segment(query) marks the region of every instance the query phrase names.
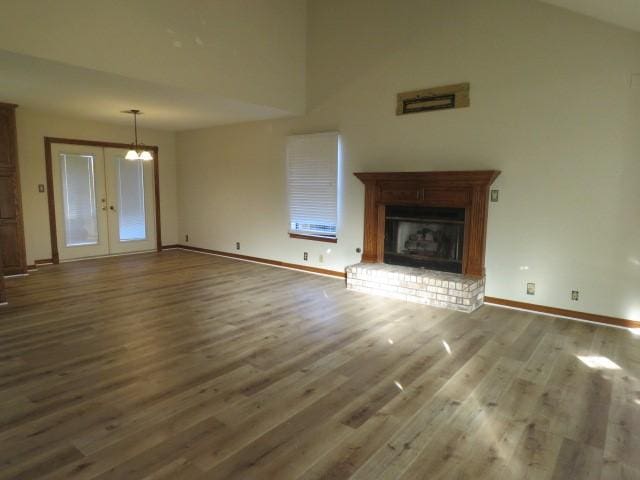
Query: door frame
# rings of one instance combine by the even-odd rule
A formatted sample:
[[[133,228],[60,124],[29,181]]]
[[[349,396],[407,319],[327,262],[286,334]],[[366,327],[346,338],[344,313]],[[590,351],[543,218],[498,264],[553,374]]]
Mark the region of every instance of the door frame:
[[[52,144],[65,144],[109,148],[116,148],[127,149],[131,148],[131,144],[97,141],[51,137],[44,137],[47,191],[51,244],[52,260],[54,264],[59,264],[59,257],[55,208],[54,185],[52,163]],[[162,249],[161,230],[160,203],[159,174],[159,150],[158,146],[148,145],[144,146],[153,152],[154,184],[155,209],[156,225],[156,249],[159,253]]]

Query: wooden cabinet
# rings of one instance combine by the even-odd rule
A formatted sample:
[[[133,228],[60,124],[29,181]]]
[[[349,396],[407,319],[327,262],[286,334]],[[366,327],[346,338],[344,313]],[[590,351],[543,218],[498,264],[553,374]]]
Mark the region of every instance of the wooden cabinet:
[[[21,200],[19,178],[16,125],[15,116],[16,105],[0,103],[0,253],[4,269],[4,275],[22,274],[27,272]]]

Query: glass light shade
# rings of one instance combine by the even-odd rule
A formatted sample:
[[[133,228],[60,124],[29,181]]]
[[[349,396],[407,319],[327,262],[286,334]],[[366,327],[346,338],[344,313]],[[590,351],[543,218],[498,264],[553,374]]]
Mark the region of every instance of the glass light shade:
[[[140,158],[137,151],[133,149],[131,149],[126,153],[125,158],[125,159],[130,160],[136,160],[140,159]]]
[[[151,152],[147,151],[148,150],[143,150],[139,155],[139,159],[144,161],[148,161],[153,160],[153,156],[152,156]]]

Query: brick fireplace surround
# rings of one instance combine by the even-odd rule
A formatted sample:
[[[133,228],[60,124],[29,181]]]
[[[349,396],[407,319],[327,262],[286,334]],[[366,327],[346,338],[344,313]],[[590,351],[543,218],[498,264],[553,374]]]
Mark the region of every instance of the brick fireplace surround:
[[[483,305],[485,277],[484,263],[489,189],[500,171],[418,172],[388,172],[354,173],[365,185],[365,218],[364,251],[361,263],[347,267],[347,289],[467,312],[471,312]],[[390,265],[384,264],[385,209],[392,205],[455,208],[465,208],[462,273],[452,273],[405,266]]]

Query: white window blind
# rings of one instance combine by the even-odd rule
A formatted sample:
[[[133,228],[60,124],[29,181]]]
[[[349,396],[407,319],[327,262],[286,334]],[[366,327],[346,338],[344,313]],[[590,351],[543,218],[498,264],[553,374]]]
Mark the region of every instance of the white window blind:
[[[337,218],[337,181],[339,146],[339,136],[338,132],[323,133],[306,135],[297,135],[288,137],[286,150],[288,194],[290,221],[290,232],[311,235],[336,236]]]

